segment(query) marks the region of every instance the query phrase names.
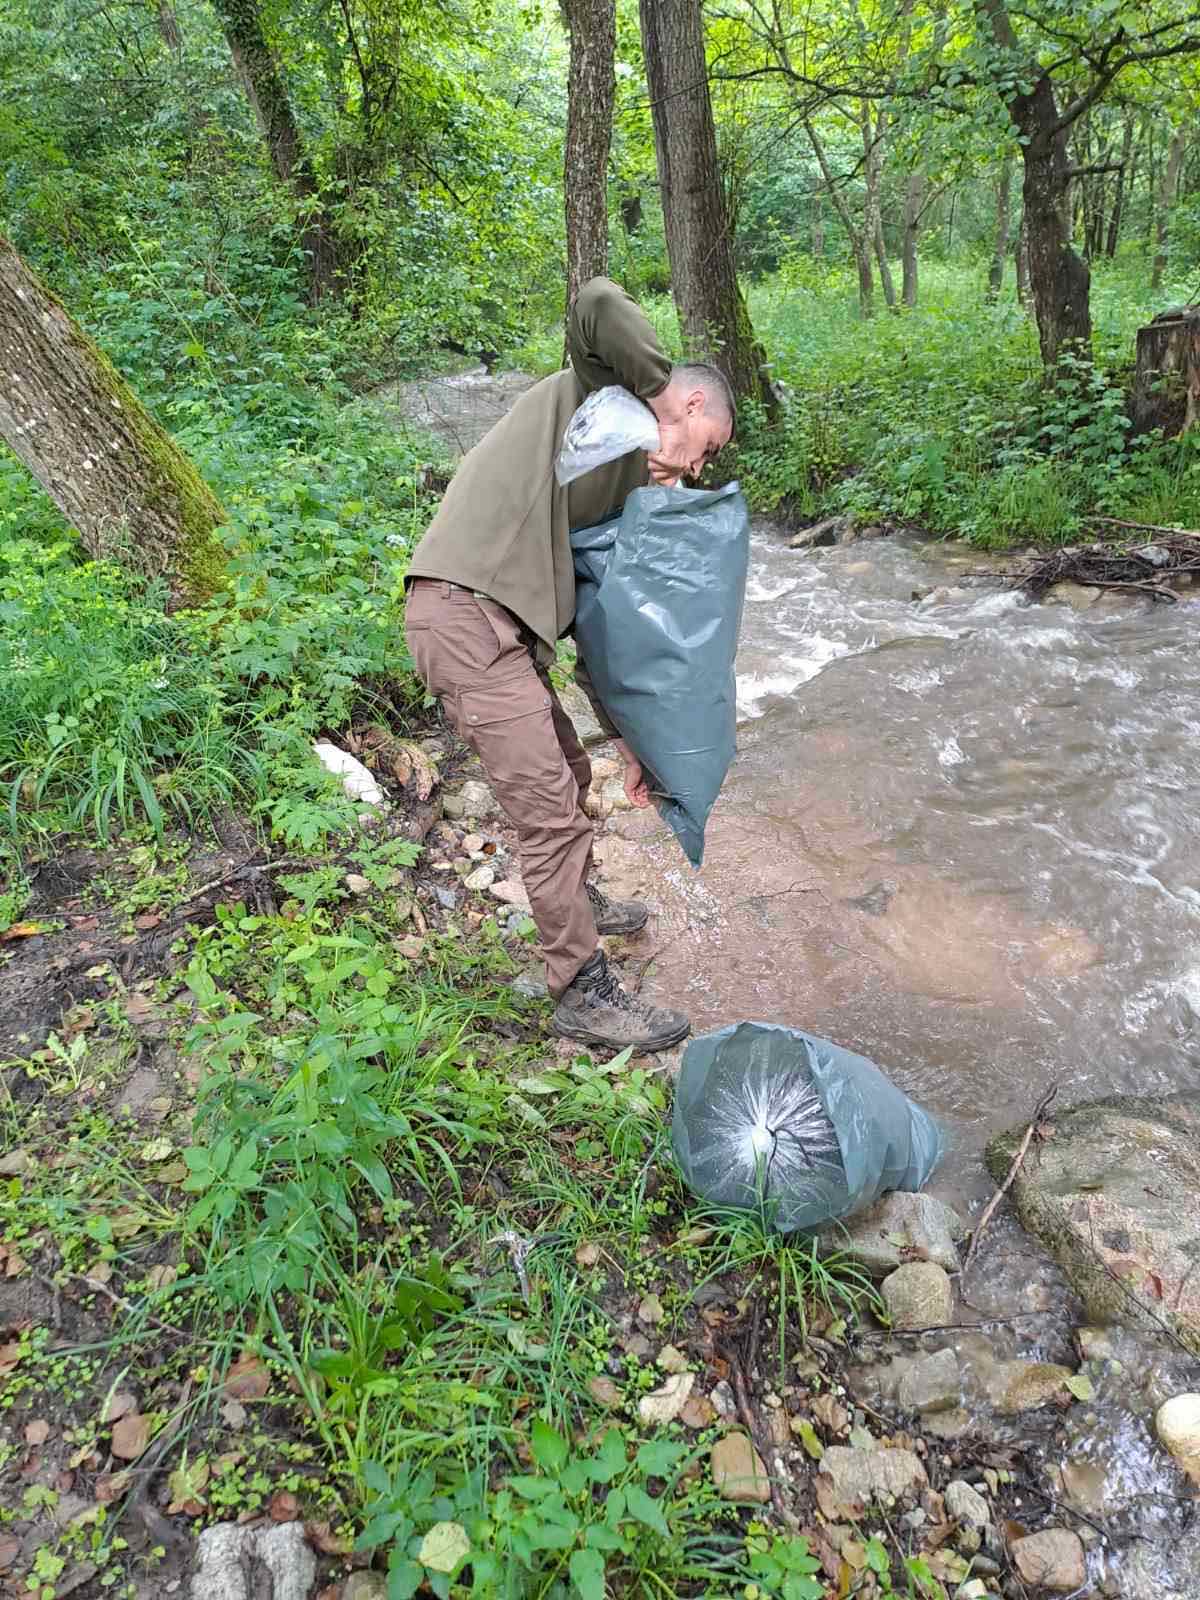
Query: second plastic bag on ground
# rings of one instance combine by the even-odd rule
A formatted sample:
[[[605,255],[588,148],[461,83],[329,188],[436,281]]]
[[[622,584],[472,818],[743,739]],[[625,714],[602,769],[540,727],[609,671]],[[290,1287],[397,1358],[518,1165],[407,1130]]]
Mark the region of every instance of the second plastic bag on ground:
[[[888,1190],[919,1190],[932,1174],[944,1147],[936,1121],[901,1091],[869,1060],[818,1037],[776,1025],[745,1022],[693,1039],[685,1051],[675,1097],[672,1133],[675,1151],[686,1180],[698,1195],[716,1206],[763,1211],[782,1233],[816,1226],[866,1208]]]
[[[653,486],[632,491],[619,519],[571,534],[576,576],[575,637],[597,697],[643,766],[660,812],[674,830],[691,864],[701,864],[706,822],[736,751],[736,696],[734,660],[741,621],[748,564],[748,512],[736,482],[719,489],[699,490]]]

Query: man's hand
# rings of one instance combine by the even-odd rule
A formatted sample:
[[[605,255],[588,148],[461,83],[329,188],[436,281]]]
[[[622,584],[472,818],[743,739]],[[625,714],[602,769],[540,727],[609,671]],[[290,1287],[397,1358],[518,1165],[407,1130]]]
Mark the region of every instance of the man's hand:
[[[649,806],[651,802],[649,787],[641,765],[625,741],[617,740],[615,744],[624,765],[624,788],[626,796],[632,806],[640,809]]]

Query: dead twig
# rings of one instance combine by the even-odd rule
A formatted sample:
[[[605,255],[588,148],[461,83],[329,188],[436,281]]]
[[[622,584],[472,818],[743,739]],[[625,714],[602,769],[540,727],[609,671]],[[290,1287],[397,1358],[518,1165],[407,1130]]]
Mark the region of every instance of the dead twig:
[[[747,1379],[741,1364],[731,1346],[714,1342],[714,1349],[728,1364],[738,1415],[766,1468],[772,1507],[778,1517],[786,1523],[788,1519],[781,1492],[771,1471],[772,1447],[759,1423],[750,1401]],[[755,1328],[751,1338],[757,1343],[757,1304],[755,1310]]]
[[[1200,531],[1176,528],[1120,519],[1114,517],[1092,513],[1088,514],[1087,521],[1144,532],[1164,534],[1174,537],[1189,538],[1200,538]]]
[[[960,1280],[964,1284],[986,1228],[1002,1199],[1013,1183],[1022,1164],[1035,1133],[1045,1113],[1057,1095],[1058,1087],[1056,1083],[1049,1088],[1036,1105],[1030,1122],[1004,1181],[985,1209],[972,1235],[971,1243],[963,1263]]]

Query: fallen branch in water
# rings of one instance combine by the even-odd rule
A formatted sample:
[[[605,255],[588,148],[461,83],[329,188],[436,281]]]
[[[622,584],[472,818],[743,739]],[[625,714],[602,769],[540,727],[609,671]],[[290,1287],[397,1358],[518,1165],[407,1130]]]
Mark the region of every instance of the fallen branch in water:
[[[1028,1151],[1029,1146],[1047,1110],[1057,1095],[1058,1087],[1056,1083],[1049,1088],[1036,1105],[1033,1115],[1003,1183],[985,1209],[973,1232],[971,1242],[961,1270],[961,1282],[965,1283],[970,1268],[975,1257],[984,1232],[1001,1201],[1013,1183]]]

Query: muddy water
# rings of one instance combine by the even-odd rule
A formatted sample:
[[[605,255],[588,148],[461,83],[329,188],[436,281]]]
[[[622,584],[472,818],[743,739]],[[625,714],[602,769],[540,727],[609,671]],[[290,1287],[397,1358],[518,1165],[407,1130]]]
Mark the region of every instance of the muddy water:
[[[872,1056],[945,1121],[953,1146],[934,1188],[960,1202],[990,1191],[978,1155],[989,1134],[1022,1119],[1051,1082],[1071,1101],[1115,1091],[1154,1092],[1195,1085],[1200,1077],[1200,668],[1196,647],[1200,601],[1158,611],[1105,600],[1080,613],[1061,605],[1024,605],[997,582],[965,577],[981,560],[935,547],[886,539],[813,552],[791,551],[770,528],[756,531],[738,672],[742,718],[738,758],[709,826],[705,866],[694,874],[652,817],[619,817],[606,851],[611,872],[644,885],[659,905],[654,972],[658,992],[687,1007],[698,1030],[752,1017],[806,1027]]]

